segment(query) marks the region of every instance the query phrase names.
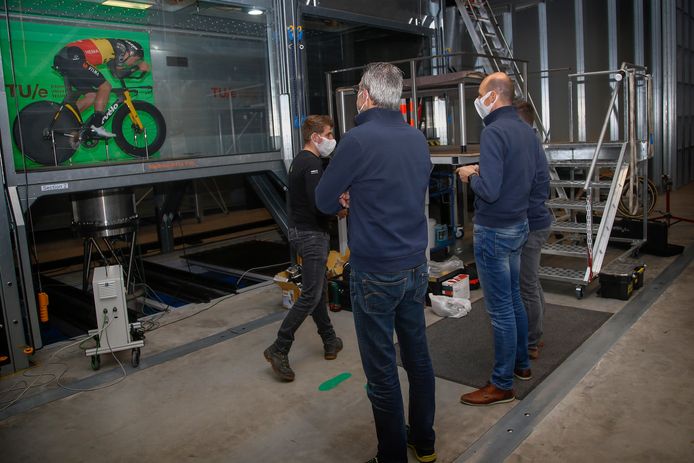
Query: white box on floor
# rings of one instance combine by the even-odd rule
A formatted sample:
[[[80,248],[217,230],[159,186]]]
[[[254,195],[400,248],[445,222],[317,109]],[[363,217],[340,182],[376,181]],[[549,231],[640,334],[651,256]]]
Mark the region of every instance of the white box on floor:
[[[442,283],[442,293],[447,296],[451,297],[469,299],[470,297],[469,276],[466,274],[461,274]]]

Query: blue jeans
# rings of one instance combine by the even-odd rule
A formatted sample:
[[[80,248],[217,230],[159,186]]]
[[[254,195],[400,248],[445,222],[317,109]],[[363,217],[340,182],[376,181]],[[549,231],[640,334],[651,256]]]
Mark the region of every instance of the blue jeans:
[[[473,245],[477,269],[484,296],[486,308],[491,319],[493,329],[495,358],[491,381],[497,388],[505,390],[513,389],[513,368],[529,369],[528,346],[528,326],[527,315],[521,297],[519,285],[520,257],[523,246],[528,236],[528,221],[506,228],[492,228],[475,224]]]
[[[412,442],[421,448],[434,449],[435,435],[433,425],[435,410],[435,380],[426,340],[424,310],[428,281],[427,264],[425,263],[415,268],[392,273],[371,273],[352,270],[350,278],[351,301],[360,354],[367,381],[367,393],[372,405],[378,441],[378,462],[391,463],[407,463],[406,443],[407,439],[404,417],[404,410],[392,333],[397,332],[403,366],[407,373],[409,384],[409,422]]]
[[[285,317],[279,329],[275,343],[276,348],[284,354],[288,354],[294,340],[295,333],[307,317],[311,315],[317,327],[318,332],[325,344],[333,342],[336,336],[328,314],[326,293],[327,289],[326,264],[329,251],[329,237],[328,233],[321,231],[299,230],[291,227],[288,231],[289,240],[296,251],[302,258],[302,286],[300,295]]]

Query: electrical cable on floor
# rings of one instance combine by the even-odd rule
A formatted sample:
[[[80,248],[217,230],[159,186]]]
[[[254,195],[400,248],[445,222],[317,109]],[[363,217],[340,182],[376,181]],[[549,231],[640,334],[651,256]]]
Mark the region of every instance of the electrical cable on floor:
[[[168,323],[163,324],[159,324],[155,327],[151,329],[145,331],[153,331],[162,327],[170,325],[195,316],[212,308],[235,295],[235,292],[219,299],[210,305],[196,312],[189,315],[172,321]],[[237,281],[237,289],[238,287],[238,283],[245,275],[251,271],[275,267],[284,265],[291,264],[291,262],[282,262],[284,263],[273,264],[265,266],[261,266],[252,268],[245,271]],[[165,315],[165,313],[162,313],[161,316]],[[157,318],[158,321],[161,317]]]
[[[75,392],[84,392],[100,390],[113,386],[121,382],[128,376],[123,365],[117,357],[111,347],[108,336],[108,332],[105,325],[100,332],[104,333],[108,349],[122,371],[122,376],[111,382],[105,385],[98,386],[91,388],[72,388],[59,383],[62,377],[67,371],[67,367],[56,380],[56,384],[60,387],[67,390]],[[112,322],[113,318],[107,323],[109,324]],[[101,335],[99,335],[99,339],[101,339]]]
[[[179,213],[178,216],[178,220],[179,228],[181,235],[181,239],[183,255],[187,265],[189,273],[193,274],[193,273],[191,269],[190,263],[186,250],[184,235],[182,224],[182,218]]]
[[[29,371],[25,371],[22,376],[28,378],[36,378],[29,383],[23,380],[19,382],[26,384],[23,388],[17,388],[18,383],[4,391],[0,392],[2,394],[22,389],[21,393],[11,401],[0,401],[0,403],[8,403],[0,409],[0,412],[4,411],[19,401],[31,388],[35,387],[46,386],[55,380],[57,385],[64,389],[82,392],[98,390],[110,387],[122,381],[128,375],[122,364],[111,350],[111,353],[121,368],[123,375],[116,380],[108,384],[93,388],[80,389],[70,388],[60,383],[60,380],[70,368],[65,363],[59,362],[51,362],[59,353],[68,348],[79,344],[81,349],[85,341],[95,338],[93,335],[87,335],[61,347],[51,354],[45,363],[43,367],[48,367],[52,365],[59,365],[65,368],[60,374],[54,373],[49,373],[29,374]],[[106,330],[113,320],[113,318],[106,323],[106,315],[104,315],[104,324],[97,335],[101,339],[102,334],[106,333],[106,341],[110,351],[111,349]],[[45,376],[52,377],[46,383],[36,384],[40,378]]]
[[[237,291],[239,288],[239,282],[250,272],[255,270],[259,270],[269,268],[277,267],[279,266],[291,264],[291,261],[287,261],[289,262],[286,262],[257,267],[246,270],[239,278],[236,283]]]

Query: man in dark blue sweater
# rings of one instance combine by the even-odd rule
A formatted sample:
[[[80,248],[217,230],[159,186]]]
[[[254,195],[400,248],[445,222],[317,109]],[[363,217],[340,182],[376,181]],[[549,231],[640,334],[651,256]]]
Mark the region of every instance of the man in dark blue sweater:
[[[348,236],[352,269],[350,279],[352,308],[362,363],[368,382],[367,393],[372,404],[378,440],[378,455],[373,461],[381,463],[407,463],[407,445],[413,449],[418,461],[435,462],[433,422],[435,410],[434,376],[425,335],[424,305],[428,281],[426,250],[428,239],[425,200],[431,168],[428,146],[422,133],[406,124],[398,110],[402,91],[402,72],[388,63],[371,63],[366,69],[358,86],[356,127],[343,136],[335,154],[316,189],[316,204],[324,213],[335,214],[343,204],[349,204]],[[393,341],[394,329],[398,336],[403,364],[409,378],[409,434],[406,425]]]
[[[480,85],[475,107],[484,121],[485,127],[481,133],[479,166],[465,166],[457,169],[461,180],[470,184],[475,196],[474,234],[473,239],[474,254],[487,309],[493,325],[495,362],[488,386],[461,396],[461,402],[470,405],[487,405],[514,401],[513,379],[528,380],[532,378],[528,355],[528,322],[519,287],[520,261],[521,250],[528,236],[528,211],[533,185],[542,175],[538,159],[542,152],[540,143],[530,126],[521,120],[512,104],[513,94],[513,83],[505,73],[499,72],[487,76]]]
[[[539,356],[540,350],[545,344],[541,340],[543,333],[543,323],[545,303],[544,295],[539,276],[540,263],[542,247],[548,239],[553,218],[545,203],[549,196],[549,170],[544,152],[540,152],[538,158],[539,166],[538,175],[531,192],[528,213],[529,234],[521,254],[520,291],[528,318],[528,348],[530,360],[536,360]],[[524,100],[515,104],[520,117],[532,127],[534,120],[534,109],[532,105]]]

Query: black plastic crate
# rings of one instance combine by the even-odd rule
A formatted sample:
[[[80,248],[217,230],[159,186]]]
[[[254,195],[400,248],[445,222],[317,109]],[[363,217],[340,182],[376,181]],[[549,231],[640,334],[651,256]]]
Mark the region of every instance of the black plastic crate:
[[[611,274],[601,273],[599,277],[600,285],[600,296],[604,298],[608,298],[624,300],[628,300],[631,296],[635,288],[635,278],[633,273],[623,274]]]

